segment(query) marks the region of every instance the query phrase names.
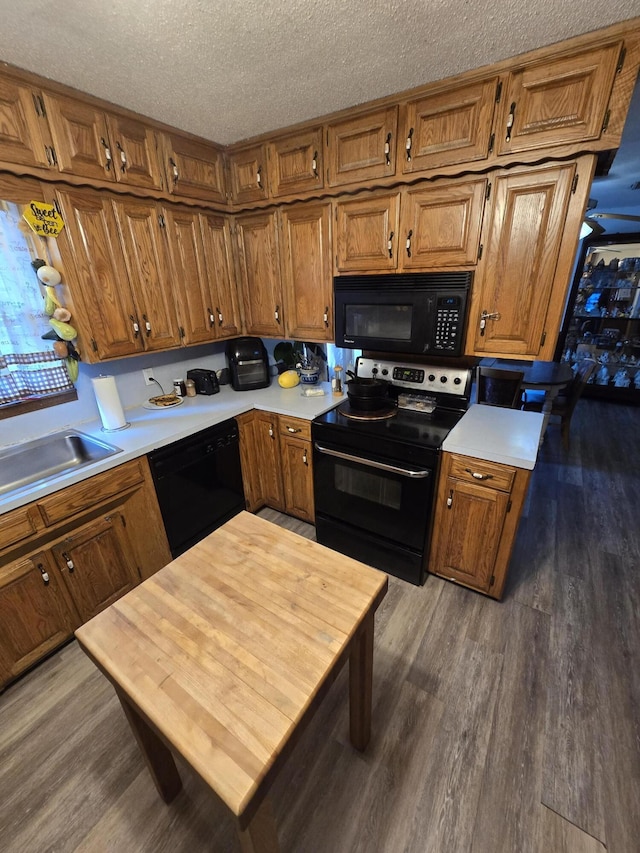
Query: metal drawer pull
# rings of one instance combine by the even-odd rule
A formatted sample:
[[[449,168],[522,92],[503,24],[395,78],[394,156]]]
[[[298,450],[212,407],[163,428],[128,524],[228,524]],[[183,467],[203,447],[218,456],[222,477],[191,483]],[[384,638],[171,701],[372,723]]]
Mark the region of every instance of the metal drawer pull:
[[[111,167],[112,157],[110,149],[106,141],[103,136],[101,139],[101,143],[104,149],[105,157],[106,161],[104,165],[107,171],[109,171]]]
[[[291,433],[298,433],[302,431],[300,428],[294,428],[290,426],[287,426],[287,431]]]
[[[73,572],[75,568],[73,561],[68,553],[64,552],[63,551],[62,556],[65,561],[67,566],[70,573],[74,573]]]
[[[387,135],[384,147],[385,165],[390,166],[390,145],[392,137],[392,134],[389,132]]]
[[[492,479],[493,475],[488,474],[484,474],[477,472],[475,472],[470,469],[466,468],[465,472],[469,474],[474,478],[478,480],[485,480]]]
[[[419,470],[403,468],[389,464],[363,458],[324,447],[315,442],[315,447],[320,453],[360,464],[365,466],[374,468],[408,477],[413,479],[422,478],[426,478],[432,473],[428,470]]]
[[[223,316],[219,308],[220,307],[216,307],[216,312],[218,316],[218,320],[219,326],[223,326]]]
[[[42,563],[38,563],[37,566],[41,574],[43,582],[45,586],[49,584],[50,579],[48,573]]]
[[[212,311],[210,307],[208,307],[207,310],[209,317],[210,326],[213,327],[215,324],[215,318]]]

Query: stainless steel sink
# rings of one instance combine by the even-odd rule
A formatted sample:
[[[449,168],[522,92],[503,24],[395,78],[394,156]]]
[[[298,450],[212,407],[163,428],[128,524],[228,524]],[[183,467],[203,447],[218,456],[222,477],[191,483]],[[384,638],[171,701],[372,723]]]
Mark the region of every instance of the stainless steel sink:
[[[69,429],[43,438],[17,445],[0,452],[0,495],[45,482],[69,472],[101,460],[122,451],[116,447],[72,429]]]

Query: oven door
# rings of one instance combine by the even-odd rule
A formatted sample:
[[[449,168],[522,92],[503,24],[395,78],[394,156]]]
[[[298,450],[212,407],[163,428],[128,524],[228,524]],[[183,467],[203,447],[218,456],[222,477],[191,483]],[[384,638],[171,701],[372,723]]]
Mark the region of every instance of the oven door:
[[[405,548],[422,553],[429,528],[435,476],[433,468],[423,465],[408,464],[340,448],[335,445],[316,441],[314,445],[314,486],[316,514],[355,528],[360,532],[395,542]]]

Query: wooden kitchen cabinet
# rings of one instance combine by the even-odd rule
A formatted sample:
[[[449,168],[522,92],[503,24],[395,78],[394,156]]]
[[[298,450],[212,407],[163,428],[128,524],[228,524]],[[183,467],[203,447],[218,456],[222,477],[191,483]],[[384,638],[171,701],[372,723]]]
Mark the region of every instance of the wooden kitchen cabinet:
[[[331,248],[331,203],[318,204],[308,203],[285,207],[280,211],[281,233],[280,251],[285,315],[286,338],[308,341],[333,341],[333,288]]]
[[[398,171],[406,174],[434,169],[440,167],[486,159],[489,153],[493,112],[497,94],[498,78],[493,76],[481,81],[454,85],[407,101],[402,108],[402,136],[397,150]]]
[[[226,217],[186,209],[165,207],[162,214],[166,223],[169,252],[171,260],[171,277],[176,298],[176,307],[185,346],[240,335],[240,327],[231,244],[230,224]]]
[[[77,626],[169,562],[171,557],[147,460],[140,457],[0,516],[0,686],[14,678],[70,637]]]
[[[50,553],[43,551],[14,560],[0,567],[0,685],[5,683],[18,675],[70,637],[77,623],[74,607]]]
[[[230,188],[232,201],[237,204],[250,203],[268,198],[268,186],[267,151],[265,145],[258,145],[243,149],[234,151],[228,156]]]
[[[156,132],[145,123],[123,115],[105,112],[92,104],[72,97],[45,92],[43,96],[46,113],[51,132],[56,163],[60,172],[99,180],[106,180],[159,190],[163,188],[163,181],[158,162]]]
[[[466,585],[499,600],[502,596],[509,562],[531,472],[510,466],[476,459],[456,454],[444,453],[439,478],[429,565],[429,572]]]
[[[398,193],[376,195],[368,199],[338,201],[336,205],[336,267],[341,272],[405,271],[474,266],[478,260],[481,230],[488,179],[479,177],[472,179],[445,179],[423,183],[416,187],[403,189]]]
[[[275,210],[263,213],[243,215],[235,218],[235,229],[237,234],[238,262],[241,289],[243,300],[246,331],[251,335],[270,337],[284,337],[283,302],[280,275],[277,215]]]
[[[322,127],[318,127],[279,138],[268,143],[269,170],[269,179],[272,196],[278,198],[286,195],[323,189],[323,171]]]
[[[12,78],[0,74],[0,162],[22,166],[54,168],[48,124],[45,117],[40,90]]]
[[[583,215],[591,183],[595,158],[588,155],[576,160],[559,163],[550,162],[534,167],[517,167],[492,174],[491,198],[483,232],[484,260],[474,282],[468,329],[467,354],[508,356],[552,360]]]
[[[598,139],[605,128],[607,109],[623,45],[619,40],[612,43],[587,47],[553,59],[547,58],[515,68],[510,71],[503,86],[495,129],[497,155],[504,155],[552,146]]]
[[[217,146],[177,133],[161,133],[161,147],[167,182],[167,190],[170,194],[214,202],[226,203],[226,191],[222,150]]]
[[[279,415],[280,447],[284,497],[284,512],[313,524],[315,520],[313,476],[311,438],[311,426],[310,421]]]
[[[373,195],[368,197],[336,202],[335,210],[336,232],[335,236],[336,256],[336,269],[342,272],[371,271],[395,271],[398,264],[398,256],[400,192]]]
[[[254,512],[262,506],[266,505],[278,510],[284,510],[284,500],[279,438],[279,423],[277,414],[257,410],[253,410],[236,417],[239,428],[240,449],[244,491],[247,509]]]
[[[67,537],[51,550],[66,586],[80,617],[80,623],[87,621],[134,587],[141,579],[131,555],[131,547],[128,541],[124,516],[118,512],[113,512],[86,526],[72,535]]]
[[[329,124],[326,129],[327,149],[327,167],[328,185],[333,187],[356,182],[370,181],[374,179],[394,175],[396,168],[396,157],[398,106],[393,106],[372,111]]]

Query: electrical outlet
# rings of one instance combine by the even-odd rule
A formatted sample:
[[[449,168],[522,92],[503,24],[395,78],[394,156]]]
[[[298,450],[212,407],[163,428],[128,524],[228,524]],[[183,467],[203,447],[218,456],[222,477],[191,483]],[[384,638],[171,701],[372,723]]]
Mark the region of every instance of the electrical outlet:
[[[154,379],[153,373],[153,369],[149,368],[142,370],[144,379],[146,385],[151,385],[155,384]]]

